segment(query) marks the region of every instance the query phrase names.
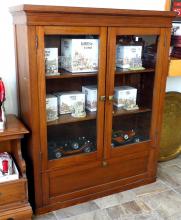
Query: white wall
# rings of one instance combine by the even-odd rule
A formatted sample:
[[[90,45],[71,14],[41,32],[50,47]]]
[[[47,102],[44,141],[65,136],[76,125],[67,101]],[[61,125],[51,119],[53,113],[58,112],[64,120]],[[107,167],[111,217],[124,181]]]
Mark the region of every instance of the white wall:
[[[181,76],[179,77],[168,77],[167,82],[166,91],[176,91],[181,92]]]
[[[17,114],[18,109],[16,87],[16,75],[15,66],[14,45],[13,30],[12,19],[11,15],[7,9],[11,6],[21,4],[37,4],[41,5],[45,4],[50,5],[54,5],[88,7],[92,7],[115,8],[134,9],[157,10],[164,10],[165,0],[150,0],[152,1],[144,0],[95,0],[41,0],[8,0],[4,1],[1,1],[0,6],[0,34],[1,38],[0,45],[0,52],[1,50],[0,56],[1,66],[0,75],[3,79],[6,89],[6,98],[5,107],[7,113],[13,113]],[[170,88],[179,89],[181,88],[181,78],[176,79],[172,79],[168,80],[167,86]]]

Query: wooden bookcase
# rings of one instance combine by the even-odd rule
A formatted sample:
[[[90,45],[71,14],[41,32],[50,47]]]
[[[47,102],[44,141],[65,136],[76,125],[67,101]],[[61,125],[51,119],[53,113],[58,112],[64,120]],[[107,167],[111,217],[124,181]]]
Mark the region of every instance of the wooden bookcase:
[[[170,31],[174,12],[106,9],[46,6],[22,5],[10,9],[14,19],[16,46],[18,79],[21,113],[21,118],[31,131],[31,135],[27,140],[27,164],[29,172],[30,192],[35,196],[31,199],[36,213],[42,213],[100,197],[149,183],[154,182],[156,178],[157,162],[157,157],[159,149],[160,135],[166,79],[168,71],[168,54],[170,43]],[[57,76],[46,76],[44,50],[48,47],[57,47],[60,53],[61,40],[66,37],[70,38],[99,39],[99,67],[97,72],[72,74],[60,69],[61,74]],[[97,112],[88,112],[85,118],[73,118],[70,114],[62,115],[55,121],[46,122],[46,94],[76,90],[81,91],[81,87],[87,85],[97,85]],[[116,57],[116,42],[123,37],[138,36],[144,41],[142,62],[145,69],[136,71],[116,69],[115,63]],[[74,141],[83,136],[92,142],[95,148],[88,153],[81,152],[68,156],[64,154],[60,159],[55,159],[54,150],[50,148],[50,141]],[[113,107],[114,86],[128,85],[137,88],[137,103],[140,109],[129,111],[123,110]],[[114,145],[112,132],[120,130],[131,131],[133,128],[140,141]]]
[[[29,204],[28,199],[28,193],[26,173],[26,169],[25,162],[22,157],[21,149],[21,145],[20,141],[25,136],[23,135],[29,133],[22,123],[13,115],[8,115],[7,118],[6,129],[0,133],[0,152],[6,152],[10,153],[14,160],[19,172],[19,179],[0,183],[0,219],[3,220],[13,219],[14,220],[23,220],[25,219],[30,220],[32,215],[32,210]]]

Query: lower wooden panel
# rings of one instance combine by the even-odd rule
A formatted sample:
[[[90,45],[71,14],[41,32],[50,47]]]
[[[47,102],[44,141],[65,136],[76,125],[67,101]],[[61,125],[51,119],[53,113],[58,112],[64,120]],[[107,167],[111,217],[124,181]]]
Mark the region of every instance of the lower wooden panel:
[[[143,179],[144,176],[139,176],[146,173],[147,171],[148,155],[144,155],[144,156],[136,158],[132,158],[131,160],[125,160],[116,159],[108,161],[108,165],[105,167],[100,166],[93,169],[87,169],[83,170],[62,175],[60,170],[43,174],[44,182],[48,183],[45,190],[44,195],[46,195],[44,198],[44,204],[52,204],[58,202],[63,202],[88,195],[88,194],[92,194],[118,187],[137,181],[140,179]]]
[[[75,199],[64,201],[66,202],[55,202],[51,204],[45,205],[42,207],[36,209],[34,213],[38,215],[41,214],[55,210],[62,208],[63,208],[85,202],[105,196],[115,193],[130,189],[147,184],[151,183],[156,181],[156,177],[148,178],[146,178],[147,174],[143,174],[144,178],[140,180],[141,176],[137,176],[138,180],[134,182],[129,182],[131,183],[124,185],[120,185],[116,187],[118,188],[111,188],[108,190],[97,192],[93,194],[87,194],[86,196],[74,198]],[[95,192],[97,188],[98,187],[95,187]]]
[[[27,203],[25,206],[18,208],[5,211],[0,213],[0,220],[31,220],[32,218],[31,219],[32,214],[32,210],[29,204]]]

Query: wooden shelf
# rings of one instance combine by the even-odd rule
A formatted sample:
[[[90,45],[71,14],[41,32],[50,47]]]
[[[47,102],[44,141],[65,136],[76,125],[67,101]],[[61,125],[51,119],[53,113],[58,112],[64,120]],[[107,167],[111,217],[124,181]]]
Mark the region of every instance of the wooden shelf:
[[[98,72],[97,71],[93,72],[86,72],[72,73],[65,70],[61,70],[63,69],[59,70],[60,74],[61,75],[50,76],[46,76],[46,79],[57,79],[72,78],[87,77],[93,77],[97,76]]]
[[[92,120],[96,119],[96,113],[98,112],[86,112],[86,117],[82,118],[76,118],[71,116],[71,114],[67,114],[59,116],[60,117],[56,120],[49,122],[47,122],[47,126],[57,125],[60,124],[64,124],[78,122],[83,121]]]
[[[94,77],[98,75],[98,72],[88,72],[72,73],[64,70],[60,70],[60,75],[50,76],[46,76],[46,79],[58,79],[71,78],[88,77]],[[133,70],[117,68],[115,73],[116,75],[123,74],[130,74],[147,73],[151,73],[155,71],[156,70],[152,68],[141,70]]]
[[[151,73],[155,71],[156,70],[152,68],[141,70],[133,70],[125,69],[117,68],[115,73],[116,75],[123,74],[131,74],[146,73]]]
[[[151,112],[151,109],[147,108],[144,108],[142,107],[137,110],[128,110],[130,111],[122,109],[121,109],[114,107],[113,114],[113,116],[118,116],[131,114],[135,114],[147,112]]]
[[[82,118],[75,118],[70,115],[72,114],[69,114],[61,115],[58,119],[53,121],[47,122],[47,126],[49,126],[63,124],[78,122],[90,120],[92,120],[96,119],[96,113],[98,112],[86,112],[86,117]],[[118,116],[122,115],[135,114],[146,112],[150,112],[151,110],[152,109],[146,108],[140,108],[137,110],[130,110],[130,111],[117,108],[114,107],[113,114],[113,116]]]

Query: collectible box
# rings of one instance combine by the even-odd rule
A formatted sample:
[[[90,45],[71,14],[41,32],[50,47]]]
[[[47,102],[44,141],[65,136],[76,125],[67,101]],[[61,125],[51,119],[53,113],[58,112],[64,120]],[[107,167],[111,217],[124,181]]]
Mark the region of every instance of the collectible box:
[[[62,39],[61,42],[61,67],[66,70],[70,72],[76,73],[77,72],[93,72],[98,70],[98,39]]]
[[[85,95],[85,108],[90,111],[93,112],[93,111],[97,111],[97,87],[96,85],[92,85],[90,86],[82,86],[82,91]]]
[[[129,86],[121,86],[119,87],[115,87],[114,92],[114,105],[117,107],[128,108],[126,107],[132,106],[136,106],[137,93],[137,89],[133,87]]]
[[[117,43],[116,50],[116,67],[123,68],[137,68],[142,67],[142,62],[141,58],[142,52],[142,46],[134,45],[136,46],[125,46],[118,44]]]
[[[46,75],[59,75],[58,68],[58,48],[45,48],[45,69]]]
[[[81,114],[81,113],[85,112],[85,94],[81,93],[83,92],[76,91],[73,91],[69,92],[65,92],[57,93],[56,95],[58,98],[58,108],[59,114],[65,114],[77,112]]]
[[[47,121],[52,121],[57,119],[58,117],[58,101],[56,96],[49,94],[47,94],[46,99],[46,109],[47,117]]]

